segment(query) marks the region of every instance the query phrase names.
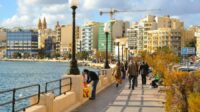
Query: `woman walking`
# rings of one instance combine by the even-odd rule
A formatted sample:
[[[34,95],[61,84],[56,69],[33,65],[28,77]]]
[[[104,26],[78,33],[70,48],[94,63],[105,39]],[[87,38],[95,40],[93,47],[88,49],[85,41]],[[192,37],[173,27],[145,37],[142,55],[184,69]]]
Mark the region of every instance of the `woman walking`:
[[[116,65],[116,66],[113,71],[112,76],[114,76],[115,77],[116,87],[120,86],[118,85],[122,83],[122,81],[121,77],[122,79],[121,75],[121,71],[120,66],[121,68],[119,61]]]

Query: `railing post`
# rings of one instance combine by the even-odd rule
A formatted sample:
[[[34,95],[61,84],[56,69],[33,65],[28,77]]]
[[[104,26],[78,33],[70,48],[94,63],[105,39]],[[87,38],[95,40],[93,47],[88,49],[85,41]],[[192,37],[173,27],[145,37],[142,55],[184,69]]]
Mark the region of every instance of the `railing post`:
[[[14,87],[13,91],[13,95],[12,108],[12,112],[15,112],[15,97],[16,89]]]
[[[73,78],[69,77],[70,81],[70,92],[72,89],[72,79]]]
[[[45,93],[47,93],[47,84],[49,83],[46,83],[45,86]]]
[[[38,85],[38,102],[37,103],[41,102],[40,101],[40,85]]]
[[[59,95],[63,94],[62,93],[61,88],[62,90],[62,84],[61,83],[62,79],[60,79],[59,82],[60,92],[59,90]]]

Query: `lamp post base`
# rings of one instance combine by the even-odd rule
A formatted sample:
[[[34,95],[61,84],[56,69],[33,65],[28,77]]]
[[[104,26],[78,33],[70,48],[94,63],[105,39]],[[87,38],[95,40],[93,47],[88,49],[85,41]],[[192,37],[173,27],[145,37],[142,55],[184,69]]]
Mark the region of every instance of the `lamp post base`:
[[[75,60],[71,60],[70,65],[69,74],[74,75],[79,75],[80,73],[80,72],[77,65],[77,61]]]
[[[108,62],[107,60],[104,64],[104,68],[107,69],[111,68],[110,67]]]

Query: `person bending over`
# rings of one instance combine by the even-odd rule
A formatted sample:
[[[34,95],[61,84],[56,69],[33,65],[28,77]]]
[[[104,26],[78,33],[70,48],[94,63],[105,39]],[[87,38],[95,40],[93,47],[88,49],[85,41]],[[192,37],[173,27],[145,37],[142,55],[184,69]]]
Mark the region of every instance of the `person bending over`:
[[[93,82],[92,85],[92,90],[91,97],[88,99],[93,100],[96,98],[96,88],[99,81],[99,76],[93,71],[89,71],[88,69],[84,69],[83,72],[83,76],[84,78],[86,74],[87,78],[86,83],[88,84],[92,82]]]

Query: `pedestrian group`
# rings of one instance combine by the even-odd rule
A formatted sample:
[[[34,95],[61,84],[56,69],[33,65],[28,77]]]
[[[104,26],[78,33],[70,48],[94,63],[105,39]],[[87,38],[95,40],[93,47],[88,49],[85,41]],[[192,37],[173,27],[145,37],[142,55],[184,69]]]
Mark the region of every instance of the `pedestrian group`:
[[[122,80],[126,79],[126,75],[128,77],[129,85],[129,89],[135,90],[134,89],[134,87],[137,87],[138,83],[137,79],[139,75],[140,74],[141,74],[142,80],[142,85],[146,85],[146,78],[149,72],[149,67],[147,63],[145,62],[143,62],[139,63],[138,61],[131,59],[129,63],[126,61],[125,63],[121,62],[121,63],[118,61],[113,71],[112,75],[115,79],[115,86],[118,87],[121,83],[122,85]],[[91,83],[92,81],[92,87],[90,100],[94,100],[96,97],[96,88],[98,84],[99,80],[99,76],[96,72],[92,71],[87,70],[89,69],[84,69],[82,74],[83,74],[84,83],[84,87],[86,87],[85,92],[86,93],[87,91],[87,94],[89,90],[87,90],[87,84]],[[86,96],[90,96],[88,95],[83,95]]]

